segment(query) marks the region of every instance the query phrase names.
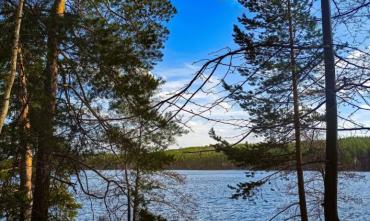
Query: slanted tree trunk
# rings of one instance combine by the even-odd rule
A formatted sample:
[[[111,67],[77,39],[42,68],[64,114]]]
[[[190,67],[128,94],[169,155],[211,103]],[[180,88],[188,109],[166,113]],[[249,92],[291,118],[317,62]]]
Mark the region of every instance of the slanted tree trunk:
[[[19,3],[15,19],[16,19],[15,23],[14,38],[13,36],[12,50],[10,67],[10,71],[9,74],[6,79],[4,92],[0,116],[0,135],[9,109],[10,97],[16,74],[17,60],[20,31],[23,10],[24,0],[19,0]]]
[[[58,22],[64,14],[65,6],[65,0],[55,0],[51,13],[49,22],[47,27],[48,29],[48,39],[47,44],[48,48],[47,59],[47,66],[45,72],[45,79],[44,86],[46,95],[41,102],[43,105],[42,117],[43,129],[38,132],[39,140],[38,149],[36,153],[36,171],[35,186],[33,198],[32,219],[34,221],[48,221],[49,196],[50,190],[51,155],[55,145],[53,133],[54,118],[56,105],[57,80],[58,68],[58,39],[57,34],[58,26]]]
[[[290,49],[290,66],[292,77],[293,104],[294,108],[294,124],[295,138],[296,160],[296,168],[298,183],[299,202],[301,221],[307,221],[308,219],[306,201],[304,183],[304,177],[302,165],[301,140],[300,132],[301,128],[300,119],[299,103],[298,90],[298,86],[299,76],[297,72],[294,47],[295,41],[294,39],[295,37],[294,31],[291,10],[291,0],[288,0],[289,37]]]
[[[20,132],[21,152],[20,175],[20,191],[24,194],[26,201],[24,205],[22,205],[20,213],[20,221],[31,221],[32,205],[32,168],[33,156],[32,147],[29,141],[30,134],[29,108],[28,101],[27,80],[24,69],[22,52],[19,49],[19,70],[20,90],[20,94],[19,98],[21,103],[22,110],[20,118]]]
[[[337,135],[337,113],[336,90],[335,69],[335,65],[333,43],[331,20],[330,0],[321,0],[322,16],[323,43],[324,47],[325,77],[326,110],[326,157],[325,170],[324,187],[325,191],[324,196],[324,208],[325,220],[330,221],[339,221],[337,206],[337,193],[338,171],[338,158]]]

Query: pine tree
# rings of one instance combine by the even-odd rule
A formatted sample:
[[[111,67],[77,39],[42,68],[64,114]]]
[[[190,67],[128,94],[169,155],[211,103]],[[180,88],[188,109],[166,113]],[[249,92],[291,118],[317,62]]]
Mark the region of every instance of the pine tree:
[[[155,102],[154,97],[157,90],[162,83],[161,80],[148,73],[144,70],[137,70],[132,73],[125,76],[125,81],[130,82],[124,90],[126,102],[119,99],[114,102],[116,106],[116,111],[121,112],[130,112],[134,117],[130,119],[129,126],[123,126],[117,125],[109,129],[105,135],[117,154],[119,164],[115,167],[124,171],[122,180],[125,180],[126,192],[120,194],[126,196],[126,200],[122,200],[118,203],[127,204],[126,209],[125,207],[127,220],[140,220],[143,212],[148,212],[148,207],[151,202],[150,195],[158,186],[165,188],[165,183],[169,180],[176,182],[177,175],[163,175],[165,166],[172,162],[173,157],[164,152],[170,144],[174,143],[174,136],[183,134],[185,131],[177,125],[174,120],[170,120],[171,114],[161,114],[157,111],[150,108]],[[163,199],[165,203],[171,204],[167,199]],[[112,207],[123,207],[118,205],[112,205]],[[167,181],[162,181],[163,177]]]
[[[92,150],[101,148],[107,140],[95,140],[104,133],[117,121],[129,124],[130,115],[134,114],[133,110],[117,113],[117,100],[123,102],[119,105],[127,106],[127,95],[146,93],[146,91],[128,87],[132,82],[127,81],[127,74],[138,69],[151,70],[162,55],[161,50],[168,34],[165,25],[176,11],[168,0],[135,1],[70,1],[68,7],[63,0],[51,1],[27,1],[24,7],[23,25],[21,26],[20,37],[25,72],[28,79],[27,85],[30,129],[28,141],[35,152],[36,169],[32,220],[48,220],[50,205],[54,205],[53,196],[49,194],[51,188],[57,188],[63,179],[68,183],[69,176],[79,168],[79,156]],[[2,75],[10,60],[9,47],[13,31],[6,33],[13,21],[14,5],[5,1],[1,6],[0,24],[5,34],[1,36],[1,50],[5,52],[0,57]],[[14,95],[12,99],[10,113],[5,127],[9,127],[15,123],[22,108]],[[14,159],[17,155],[15,150],[9,157]],[[6,142],[8,137],[4,135],[2,139]],[[12,136],[17,142],[18,136]],[[107,101],[107,105],[101,105]]]
[[[51,164],[50,164],[52,151],[56,149],[54,146],[55,142],[53,136],[54,131],[53,129],[54,125],[53,124],[56,107],[57,80],[58,76],[58,47],[59,43],[57,33],[60,28],[60,21],[65,12],[65,0],[55,0],[53,4],[52,9],[49,16],[50,18],[47,25],[47,50],[46,67],[44,72],[45,76],[44,87],[45,96],[42,103],[42,112],[41,119],[43,123],[43,129],[39,131],[40,135],[39,147],[35,155],[36,159],[35,188],[33,197],[32,220],[44,221],[48,220],[48,215],[50,187]]]
[[[12,44],[12,49],[10,67],[9,76],[7,76],[5,84],[4,93],[2,101],[2,103],[0,115],[0,135],[7,116],[9,108],[9,104],[11,96],[11,93],[15,78],[16,77],[17,59],[19,47],[19,42],[21,25],[22,19],[24,0],[20,0],[16,11],[15,19],[15,23],[14,34]]]
[[[234,31],[235,42],[245,49],[245,65],[238,70],[248,85],[242,84],[230,85],[224,81],[224,87],[231,92],[231,97],[239,103],[241,108],[248,112],[251,125],[248,125],[254,133],[267,139],[269,143],[260,146],[277,146],[281,147],[293,141],[295,145],[295,157],[298,182],[299,202],[302,220],[308,220],[305,196],[302,160],[301,133],[311,122],[314,111],[309,105],[320,90],[314,82],[318,73],[311,71],[321,62],[320,33],[316,25],[315,19],[311,14],[311,1],[293,1],[289,0],[263,1],[247,1],[241,0],[240,2],[250,13],[239,18],[241,26],[235,26]]]
[[[335,61],[334,54],[331,21],[330,1],[322,0],[321,2],[322,16],[323,38],[325,65],[325,78],[326,112],[326,157],[324,185],[325,189],[324,200],[324,205],[325,219],[328,220],[339,221],[337,204],[338,166],[338,123],[336,93]]]
[[[30,129],[29,112],[28,97],[29,99],[28,90],[28,82],[26,74],[24,67],[23,55],[21,50],[19,50],[19,84],[20,91],[19,96],[21,111],[19,130],[20,132],[19,136],[20,140],[20,152],[21,152],[19,169],[20,179],[20,191],[24,194],[25,198],[25,203],[22,207],[20,215],[20,220],[25,220],[27,221],[31,220],[32,206],[32,190],[33,156],[33,151],[32,144],[30,141]]]

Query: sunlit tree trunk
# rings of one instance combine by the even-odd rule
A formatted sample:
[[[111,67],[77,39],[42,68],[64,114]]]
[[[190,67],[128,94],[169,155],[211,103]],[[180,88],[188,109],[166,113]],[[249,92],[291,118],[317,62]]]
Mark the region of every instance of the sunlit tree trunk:
[[[300,121],[299,102],[298,91],[298,86],[299,76],[297,72],[294,47],[295,41],[294,39],[295,37],[293,24],[291,10],[291,0],[288,0],[288,6],[289,28],[290,55],[290,62],[292,77],[292,90],[293,94],[294,118],[295,143],[296,155],[296,165],[298,184],[299,201],[301,220],[303,221],[307,221],[308,219],[305,192],[304,181],[304,177],[302,165],[301,140],[300,132],[301,128]]]
[[[22,206],[20,214],[20,221],[31,221],[32,205],[32,169],[33,155],[31,143],[29,142],[30,132],[29,111],[28,98],[27,83],[27,79],[24,68],[22,52],[23,51],[19,50],[19,69],[20,91],[20,95],[19,97],[21,105],[20,128],[21,152],[20,175],[20,191],[24,194],[26,201]]]
[[[13,40],[12,45],[12,52],[11,57],[10,70],[9,74],[6,79],[5,83],[5,87],[3,97],[1,110],[0,117],[0,133],[1,133],[4,123],[8,113],[10,100],[10,97],[16,74],[17,63],[18,47],[19,42],[20,30],[22,18],[24,0],[20,0],[19,3],[16,14],[15,19],[15,27]]]
[[[42,115],[43,123],[43,127],[42,131],[39,131],[39,146],[36,155],[36,170],[35,187],[33,199],[32,218],[33,221],[44,221],[48,220],[48,215],[50,188],[51,157],[51,156],[54,145],[53,132],[54,119],[56,104],[57,81],[58,67],[58,37],[57,39],[58,22],[64,14],[65,8],[65,0],[55,0],[50,17],[50,21],[48,24],[48,39],[47,44],[48,48],[47,59],[47,66],[45,72],[45,79],[44,86],[46,95],[42,102],[43,106],[43,117]]]
[[[324,47],[325,75],[326,112],[326,156],[325,171],[324,186],[325,190],[324,197],[324,208],[325,220],[332,221],[339,221],[337,206],[337,196],[338,174],[338,161],[337,130],[337,113],[336,90],[335,69],[335,65],[332,32],[330,2],[329,0],[321,0],[322,16],[323,43]]]

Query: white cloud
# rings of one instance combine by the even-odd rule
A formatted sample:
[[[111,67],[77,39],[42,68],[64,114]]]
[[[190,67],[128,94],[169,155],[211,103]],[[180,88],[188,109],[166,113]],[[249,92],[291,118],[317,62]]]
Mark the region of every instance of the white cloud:
[[[210,138],[208,134],[211,128],[215,128],[216,134],[226,138],[228,137],[230,142],[236,141],[238,138],[234,137],[244,132],[237,128],[237,127],[205,120],[200,117],[195,117],[186,112],[182,112],[183,119],[191,119],[187,124],[192,130],[186,135],[177,138],[177,143],[174,147],[198,146],[214,143],[214,140]],[[190,64],[184,64],[180,67],[170,68],[157,71],[157,75],[161,76],[167,80],[161,91],[160,96],[165,97],[174,92],[184,87],[194,75],[200,67]],[[195,104],[189,103],[185,109],[191,112],[202,113],[203,117],[219,120],[228,120],[235,119],[233,122],[240,123],[244,121],[237,121],[236,119],[244,119],[246,123],[248,119],[247,113],[240,109],[237,105],[233,106],[233,103],[228,100],[220,102],[219,106],[203,112],[202,110],[206,110],[206,107],[201,107]],[[210,93],[200,92],[192,99],[195,103],[208,106],[226,93]],[[370,115],[368,111],[360,111],[351,117],[354,121],[361,123],[365,126],[370,126]],[[220,92],[220,85],[218,85],[217,72],[216,76],[211,78],[210,83],[206,85],[205,90],[210,90],[213,92]],[[363,66],[363,53],[353,51],[345,57],[355,63],[360,62]],[[339,119],[338,126],[342,128],[347,128],[354,127],[354,125],[345,120]],[[344,132],[340,132],[340,136],[345,136],[363,134],[363,131],[348,131]],[[345,66],[343,62],[338,62],[337,71],[340,72]],[[261,141],[251,135],[246,141],[252,142]],[[343,111],[342,116],[346,117],[347,111],[345,107],[339,107],[339,111]],[[181,105],[185,100],[191,96],[191,93],[184,95],[183,100],[178,101]],[[325,105],[322,105],[317,111],[320,113],[325,113]],[[191,89],[193,90],[203,82],[200,79]],[[362,107],[370,108],[370,107],[362,103]],[[235,76],[232,80],[237,80]]]
[[[188,63],[186,63],[179,67],[161,68],[160,68],[153,71],[153,73],[157,76],[161,77],[165,80],[170,81],[177,79],[188,79],[192,77],[196,72],[198,69],[199,68],[195,65]]]

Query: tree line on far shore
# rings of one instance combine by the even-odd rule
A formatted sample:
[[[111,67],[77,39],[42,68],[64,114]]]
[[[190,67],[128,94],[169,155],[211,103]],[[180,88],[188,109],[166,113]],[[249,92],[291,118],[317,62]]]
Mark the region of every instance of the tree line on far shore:
[[[266,165],[264,166],[252,160],[248,161],[251,152],[251,148],[255,144],[239,144],[233,148],[233,150],[228,153],[217,151],[210,145],[191,147],[187,147],[179,149],[173,149],[164,151],[164,153],[170,157],[167,165],[163,165],[164,169],[177,170],[187,169],[194,170],[215,170],[238,169],[266,169]],[[370,171],[370,137],[348,137],[339,139],[339,170],[346,171]],[[91,165],[102,170],[118,169],[114,155],[107,153],[94,154],[96,155],[87,156],[87,162]],[[304,144],[303,147],[303,157],[306,162],[312,162],[324,156],[325,148],[325,140],[316,141],[313,149]],[[306,165],[305,170],[316,170],[321,167]],[[295,152],[291,149],[291,155]]]
[[[91,1],[69,0],[38,1],[32,0],[4,0],[0,4],[0,125],[0,219],[30,221],[75,220],[80,204],[70,190],[79,188],[85,197],[103,202],[109,220],[163,220],[159,211],[150,210],[150,204],[157,203],[165,210],[187,218],[188,200],[178,195],[172,199],[158,193],[159,189],[168,192],[174,190],[173,186],[183,182],[182,177],[169,168],[180,169],[182,164],[197,168],[216,167],[218,161],[222,167],[235,166],[251,169],[277,170],[276,174],[290,170],[297,173],[296,187],[298,199],[289,206],[293,218],[300,216],[302,221],[322,216],[328,221],[338,221],[338,169],[348,170],[355,169],[360,170],[369,165],[369,138],[337,138],[370,131],[366,118],[370,110],[369,15],[370,2],[362,0],[346,0],[336,1],[332,10],[330,0],[305,0],[237,0],[244,9],[233,29],[234,48],[221,49],[198,63],[199,67],[190,80],[179,90],[161,94],[165,80],[151,73],[163,56],[163,49],[169,33],[168,23],[177,12],[170,0],[97,0]],[[189,121],[199,116],[204,122],[231,126],[237,134],[231,137],[223,130],[211,129],[209,135],[218,143],[210,147],[166,151],[178,136],[186,133]],[[247,198],[257,188],[270,181],[271,174],[264,178],[237,184],[235,197]],[[323,175],[318,178],[324,185],[310,188],[304,176],[304,169],[316,169]],[[230,118],[211,113],[221,109],[228,112],[234,108],[241,114]],[[102,181],[92,190],[91,177],[86,171],[91,172]],[[108,168],[117,168],[116,174],[102,173],[100,169]],[[248,143],[251,137],[259,137],[263,142],[254,144]],[[311,203],[317,208],[316,213],[311,213]],[[236,142],[230,143],[229,138],[235,138]]]

